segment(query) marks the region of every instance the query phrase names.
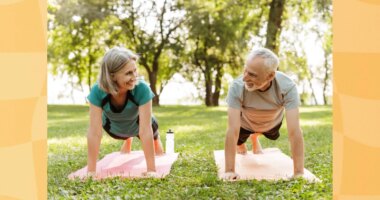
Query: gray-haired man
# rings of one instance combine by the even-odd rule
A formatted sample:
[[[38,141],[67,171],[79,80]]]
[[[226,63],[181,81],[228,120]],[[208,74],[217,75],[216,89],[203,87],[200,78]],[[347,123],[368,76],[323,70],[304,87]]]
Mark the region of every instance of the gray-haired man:
[[[285,114],[294,167],[294,176],[302,176],[304,167],[304,151],[303,138],[299,123],[299,97],[295,83],[287,76],[283,72],[276,71],[279,64],[278,58],[270,49],[261,48],[252,51],[248,56],[246,62],[243,75],[234,80],[229,89],[227,98],[228,108],[228,125],[225,144],[225,173],[222,178],[230,180],[236,179],[240,176],[235,172],[235,159],[236,151],[241,154],[245,154],[247,149],[244,143],[251,136],[254,153],[262,153],[261,147],[258,138],[259,135],[263,135],[269,139],[276,140],[279,136],[279,130],[281,126],[285,110]]]

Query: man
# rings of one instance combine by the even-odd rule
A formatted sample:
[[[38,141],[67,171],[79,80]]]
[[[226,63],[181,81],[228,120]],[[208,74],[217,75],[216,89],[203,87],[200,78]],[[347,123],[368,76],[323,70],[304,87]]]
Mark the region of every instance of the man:
[[[228,104],[228,125],[225,143],[225,173],[222,178],[229,180],[239,179],[239,175],[235,171],[235,159],[236,151],[241,154],[245,154],[247,150],[245,143],[250,136],[253,144],[253,153],[263,153],[258,138],[259,135],[264,135],[267,139],[276,140],[279,136],[279,129],[281,127],[285,109],[285,114],[294,167],[294,177],[302,176],[304,167],[304,151],[303,138],[299,123],[299,112],[298,108],[299,102],[299,97],[295,83],[287,76],[283,72],[276,71],[278,67],[279,63],[278,57],[271,51],[262,47],[261,49],[254,50],[248,55],[243,75],[234,80],[229,89],[228,95],[226,100]]]

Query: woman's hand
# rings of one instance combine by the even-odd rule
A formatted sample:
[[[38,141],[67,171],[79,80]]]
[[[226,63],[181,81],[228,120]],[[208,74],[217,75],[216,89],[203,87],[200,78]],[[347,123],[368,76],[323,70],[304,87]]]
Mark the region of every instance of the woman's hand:
[[[151,171],[147,171],[149,172],[144,172],[143,175],[144,177],[149,178],[159,178],[159,175],[155,172]]]

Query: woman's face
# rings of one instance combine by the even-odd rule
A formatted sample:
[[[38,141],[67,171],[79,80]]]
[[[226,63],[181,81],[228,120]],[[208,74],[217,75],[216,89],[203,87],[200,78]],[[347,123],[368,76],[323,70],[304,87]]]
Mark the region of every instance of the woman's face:
[[[124,67],[113,75],[113,82],[114,80],[117,84],[120,91],[123,91],[132,90],[135,86],[137,82],[137,68],[136,63],[133,59],[132,61],[128,62]]]

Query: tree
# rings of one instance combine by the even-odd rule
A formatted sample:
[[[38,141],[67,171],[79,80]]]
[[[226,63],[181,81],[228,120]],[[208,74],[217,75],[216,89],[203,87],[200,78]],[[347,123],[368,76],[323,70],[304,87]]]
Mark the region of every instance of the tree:
[[[332,13],[332,4],[331,0],[320,0],[316,1],[315,6],[318,11],[318,12],[315,17],[316,18],[323,22],[327,25],[327,29],[325,30],[321,29],[315,30],[321,39],[323,43],[324,59],[323,67],[324,69],[324,74],[322,82],[323,86],[323,104],[325,105],[329,103],[328,101],[327,94],[327,90],[331,82],[331,77],[332,55],[332,33],[331,29]]]
[[[127,47],[138,53],[140,57],[138,62],[142,65],[146,71],[149,79],[151,89],[155,95],[153,102],[154,105],[159,105],[159,97],[161,92],[167,81],[176,70],[174,68],[179,66],[172,65],[176,62],[170,62],[170,58],[166,57],[171,54],[175,60],[175,55],[169,52],[178,52],[182,47],[180,27],[184,21],[183,15],[179,5],[174,1],[170,1],[164,0],[160,6],[155,0],[146,0],[144,1],[134,1],[118,2],[113,5],[115,16],[120,19],[120,24],[121,30],[117,37],[127,45]],[[157,84],[159,84],[161,88],[157,89]]]
[[[188,30],[187,47],[184,69],[187,79],[194,80],[199,83],[204,84],[203,87],[199,85],[200,91],[204,92],[205,106],[218,106],[222,84],[222,78],[227,68],[240,68],[243,64],[242,55],[245,55],[249,38],[249,34],[258,30],[260,20],[259,20],[261,12],[256,12],[255,7],[250,7],[248,1],[213,1],[193,1],[186,4],[185,5],[187,11],[186,18],[189,19],[186,25]]]
[[[96,78],[98,67],[98,59],[103,55],[104,51],[102,47],[104,40],[107,36],[107,25],[104,20],[108,14],[104,8],[106,5],[106,1],[97,1],[85,0],[83,1],[57,1],[57,5],[50,5],[48,10],[50,15],[49,26],[48,61],[53,66],[52,70],[53,74],[61,74],[66,73],[70,76],[78,77],[78,83],[83,89],[82,85],[85,80],[89,89]]]
[[[327,42],[324,35],[330,33],[330,40],[331,38],[331,33],[330,28],[331,20],[327,20],[331,14],[329,6],[329,1],[303,1],[287,0],[285,7],[283,29],[280,39],[281,43],[280,44],[281,48],[279,53],[282,63],[281,67],[283,71],[294,74],[297,78],[296,79],[297,85],[302,86],[301,95],[301,103],[307,103],[310,96],[312,104],[318,104],[315,88],[321,83],[323,92],[323,103],[324,105],[327,99],[326,94],[330,80],[331,62],[331,56],[328,55],[328,48],[331,52],[331,41]],[[306,51],[312,51],[309,46],[305,46],[305,39],[316,37],[316,40],[313,49],[320,48],[326,49],[324,53],[324,62],[323,66],[316,66],[315,64],[309,63]]]
[[[278,39],[281,33],[282,25],[281,26],[282,21],[282,17],[285,6],[285,0],[273,0],[270,4],[270,8],[267,26],[267,30],[266,41],[265,47],[272,50],[273,52],[277,54],[279,49],[279,43]]]
[[[112,46],[118,45],[125,46],[140,55],[139,65],[143,68],[140,72],[148,77],[152,91],[156,96],[153,100],[154,105],[159,105],[159,98],[163,89],[174,73],[181,71],[186,78],[195,82],[207,106],[219,106],[219,99],[226,85],[223,81],[223,76],[227,73],[235,75],[241,72],[244,62],[244,57],[252,44],[267,47],[280,55],[282,71],[291,71],[296,74],[298,83],[304,86],[302,101],[306,102],[309,96],[317,100],[312,84],[317,80],[323,84],[324,103],[327,103],[327,94],[329,90],[331,73],[331,32],[318,28],[314,30],[322,40],[325,56],[324,64],[317,68],[308,64],[306,55],[307,49],[303,46],[299,36],[311,30],[306,24],[316,19],[331,27],[331,0],[304,1],[294,0],[262,0],[258,1],[248,0],[194,0],[190,1],[176,0],[164,0],[160,1],[148,0],[134,1],[106,0],[85,0],[81,1],[71,0],[66,1],[58,0],[53,4],[49,4],[49,29],[48,58],[54,74],[61,74],[66,73],[72,77],[77,78],[78,85],[86,84],[89,88],[94,82],[99,71],[99,62],[106,49]],[[308,86],[312,90],[311,96],[307,90]]]
[[[329,31],[325,33],[324,38],[323,51],[324,49],[324,56],[325,58],[323,67],[324,67],[323,89],[323,103],[324,105],[329,104],[327,96],[327,91],[329,84],[330,82],[331,84],[331,77],[332,53],[332,47],[331,49],[332,43],[332,36],[331,31]]]

